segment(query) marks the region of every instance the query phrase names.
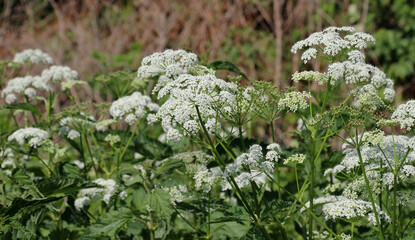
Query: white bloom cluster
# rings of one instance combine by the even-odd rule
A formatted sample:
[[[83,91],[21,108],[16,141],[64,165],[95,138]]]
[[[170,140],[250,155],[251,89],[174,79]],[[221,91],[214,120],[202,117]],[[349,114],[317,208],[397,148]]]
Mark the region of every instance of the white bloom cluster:
[[[410,100],[403,104],[399,105],[390,118],[400,123],[401,128],[405,128],[408,130],[412,130],[410,129],[414,126],[415,120],[415,100]]]
[[[39,64],[53,64],[54,62],[52,58],[47,54],[43,52],[39,49],[27,49],[23,51],[16,54],[15,55],[13,61],[16,62],[20,63]]]
[[[60,130],[60,135],[65,136],[70,139],[73,140],[80,137],[80,131],[88,131],[95,127],[95,118],[92,116],[87,116],[83,113],[81,113],[81,117],[66,117],[60,120],[60,125],[62,126]]]
[[[73,163],[74,164],[81,169],[83,169],[85,167],[85,163],[77,159],[78,160],[74,160]]]
[[[291,50],[294,53],[301,49],[309,48],[302,54],[301,59],[306,63],[310,60],[317,57],[317,48],[312,46],[317,46],[322,50],[324,54],[329,56],[334,57],[340,54],[345,50],[350,49],[361,49],[367,47],[367,42],[375,42],[375,39],[370,35],[365,33],[359,32],[354,33],[355,29],[351,27],[329,27],[320,32],[313,33],[309,37],[294,44]],[[345,33],[341,35],[340,33]],[[343,38],[342,35],[345,35]]]
[[[112,146],[113,147],[116,143],[121,142],[121,139],[119,135],[108,134],[105,138],[104,141],[110,144],[110,146]]]
[[[296,72],[293,76],[293,81],[306,80],[316,80],[320,85],[326,83],[330,78],[332,84],[344,77],[346,84],[357,84],[359,87],[353,90],[352,94],[356,95],[361,105],[369,105],[371,102],[376,101],[375,107],[379,107],[383,104],[383,100],[390,102],[394,101],[395,92],[393,88],[394,84],[392,80],[386,77],[386,74],[376,67],[365,63],[365,56],[360,50],[367,47],[367,42],[371,42],[375,43],[375,39],[369,34],[358,32],[354,33],[354,28],[350,27],[329,27],[321,32],[313,33],[306,39],[298,42],[292,47],[291,52],[296,53],[299,49],[308,48],[303,54],[301,58],[305,63],[310,60],[317,57],[318,53],[317,49],[321,49],[324,54],[335,60],[343,59],[347,56],[347,60],[333,63],[328,66],[328,72],[323,74],[310,71],[301,72],[301,73]]]
[[[362,85],[367,86],[371,86],[370,91],[371,91],[377,94],[379,91],[383,92],[383,97],[386,101],[391,102],[394,100],[395,93],[394,88],[394,83],[392,79],[387,78],[385,73],[376,67],[369,64],[364,63],[364,56],[357,57],[352,54],[350,60],[341,62],[336,62],[329,65],[327,74],[335,80],[340,80],[338,79],[344,78],[347,84],[356,84],[360,86]],[[357,88],[358,91],[361,88]]]
[[[323,213],[325,216],[326,220],[330,219],[334,220],[340,218],[350,220],[358,220],[363,219],[372,224],[377,226],[377,224],[374,212],[372,208],[372,203],[367,201],[361,200],[356,200],[350,199],[343,197],[334,200],[330,202],[325,203],[322,208]],[[385,212],[381,210],[379,206],[375,204],[376,210],[380,218],[389,223],[391,222],[389,215]]]
[[[187,52],[184,50],[172,50],[168,49],[163,52],[158,52],[144,58],[143,58],[141,66],[137,72],[137,77],[141,79],[144,78],[155,77],[160,75],[164,75],[168,78],[174,78],[189,71],[189,69],[197,65],[198,61],[197,55],[193,53]]]
[[[166,132],[168,141],[179,141],[183,135],[196,135],[200,128],[199,121],[203,121],[209,133],[213,133],[220,129],[220,123],[217,121],[218,109],[226,109],[227,106],[236,105],[235,95],[237,88],[235,84],[229,83],[212,75],[195,76],[187,74],[183,74],[168,83],[159,91],[158,96],[159,99],[165,96],[171,96],[160,108],[155,117],[156,120],[160,120],[164,131]],[[201,119],[199,119],[196,107],[198,107]],[[177,127],[185,132],[179,131]]]
[[[311,94],[308,92],[303,91],[303,92],[287,92],[283,98],[279,100],[278,104],[278,108],[282,110],[288,110],[292,112],[296,112],[299,109],[305,109],[309,106],[305,98],[311,98]]]
[[[78,211],[79,211],[85,206],[89,203],[90,200],[96,196],[100,195],[101,196],[103,201],[107,204],[109,204],[111,196],[115,193],[116,189],[116,182],[112,179],[104,180],[106,179],[99,178],[93,181],[93,182],[102,187],[100,188],[89,188],[81,190],[80,193],[81,196],[75,200],[75,206]]]
[[[30,127],[26,127],[28,128],[22,128],[17,130],[11,134],[8,138],[8,142],[15,140],[18,144],[23,145],[25,144],[25,140],[28,140],[28,143],[30,147],[35,148],[39,147],[42,143],[44,140],[48,138],[48,132],[38,128]]]
[[[114,119],[122,119],[130,125],[132,125],[136,122],[143,117],[149,112],[156,112],[159,110],[159,106],[151,101],[151,99],[149,96],[143,95],[139,92],[134,92],[132,95],[123,97],[113,102],[110,108],[110,113]]]
[[[173,186],[172,188],[168,188],[166,187],[162,189],[166,190],[169,194],[170,196],[170,200],[174,206],[177,203],[183,202],[187,197],[185,196],[187,192],[187,187],[184,185],[179,185],[177,186]]]
[[[75,81],[78,77],[78,73],[68,67],[64,66],[52,66],[48,69],[44,69],[41,76],[33,76],[17,77],[13,79],[9,80],[7,85],[2,92],[2,97],[5,98],[7,104],[11,104],[16,101],[18,96],[21,95],[27,96],[28,98],[32,98],[36,96],[39,90],[51,91],[52,88],[49,85],[50,82],[55,81],[60,81],[64,79],[70,84],[62,85],[62,90],[65,90],[65,88],[69,88],[76,84],[81,84],[85,81]],[[30,51],[24,54],[25,57],[19,57],[18,59],[26,61],[33,61],[31,60],[24,60],[28,55]],[[47,61],[45,60],[40,60],[43,58],[36,55],[35,59],[38,59],[35,61]]]
[[[372,191],[374,195],[379,195],[384,190],[393,188],[395,167],[401,166],[397,176],[397,184],[402,184],[401,191],[411,191],[411,189],[404,186],[415,183],[415,153],[413,150],[415,139],[400,135],[396,136],[384,136],[380,130],[375,130],[358,137],[363,143],[360,152],[365,171]],[[325,171],[324,175],[344,173],[345,174],[356,174],[360,172],[355,170],[360,168],[360,160],[358,154],[357,149],[347,147],[345,143],[343,147],[344,158],[338,165]],[[363,175],[354,176],[352,181],[348,183],[343,192],[343,195],[349,198],[354,199],[360,198],[367,199],[368,195],[367,187]]]
[[[27,76],[25,77],[17,77],[9,80],[7,87],[4,88],[2,92],[2,97],[5,98],[7,104],[11,104],[17,100],[17,95],[24,95],[30,98],[36,97],[37,90],[43,90],[50,91],[46,81],[42,78],[38,76]]]
[[[77,71],[73,70],[70,68],[66,66],[52,66],[48,69],[44,69],[42,73],[41,76],[45,81],[50,81],[55,82],[64,80],[76,80],[78,79],[78,75]]]
[[[0,152],[0,159],[2,159],[1,168],[7,175],[11,175],[12,173],[12,169],[16,168],[15,157],[15,156],[12,149],[11,148],[7,148],[1,151]]]
[[[195,180],[195,184],[196,190],[200,190],[206,193],[210,192],[213,185],[219,181],[217,180],[220,180],[222,176],[223,175],[221,170],[217,167],[209,169],[205,166],[200,164],[193,178]]]
[[[231,189],[231,184],[227,181],[227,177],[236,175],[235,180],[239,187],[242,188],[246,187],[253,181],[260,185],[265,185],[266,181],[267,175],[274,173],[275,163],[279,161],[280,157],[281,147],[276,143],[272,143],[267,146],[267,152],[265,156],[263,155],[261,146],[257,144],[252,145],[247,153],[243,153],[235,159],[235,162],[227,165],[224,171],[223,175],[222,186],[222,190],[226,190]]]
[[[298,72],[298,71],[293,74],[292,79],[295,82],[297,82],[301,80],[310,81],[317,81],[319,85],[322,85],[328,82],[329,78],[329,77],[327,74],[321,73],[317,71],[306,71]],[[330,83],[333,85],[335,83],[334,81]]]
[[[284,164],[288,164],[290,163],[295,164],[299,164],[303,163],[306,158],[306,155],[302,154],[295,154],[293,155],[288,158],[284,160]]]

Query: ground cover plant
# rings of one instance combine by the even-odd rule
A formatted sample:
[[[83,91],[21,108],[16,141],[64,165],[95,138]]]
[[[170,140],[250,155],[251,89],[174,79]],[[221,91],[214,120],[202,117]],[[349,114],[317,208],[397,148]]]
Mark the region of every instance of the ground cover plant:
[[[82,86],[91,82],[78,79],[78,73],[66,66],[56,66],[50,56],[40,50],[29,49],[16,54],[14,59],[1,61],[1,96],[6,104],[2,106],[1,161],[1,239],[412,239],[414,234],[413,190],[415,171],[415,139],[409,135],[415,121],[415,101],[411,100],[398,106],[394,105],[394,82],[378,68],[366,63],[364,50],[376,42],[374,37],[350,27],[329,27],[294,44],[291,50],[292,54],[299,54],[306,65],[316,59],[327,65],[327,72],[299,71],[291,76],[298,88],[279,89],[270,82],[249,80],[234,64],[222,61],[202,64],[197,55],[189,50],[168,50],[151,54],[143,59],[137,72],[121,71],[99,74],[92,81],[108,89],[116,100],[108,103],[83,102],[77,93]],[[292,143],[288,146],[275,136],[277,119],[288,121],[298,130],[284,132],[284,136],[290,136]],[[72,103],[61,108],[58,102],[66,98]],[[269,138],[261,139],[256,131],[266,131]],[[320,86],[317,91],[311,90],[314,83]],[[225,71],[231,76],[221,78]]]

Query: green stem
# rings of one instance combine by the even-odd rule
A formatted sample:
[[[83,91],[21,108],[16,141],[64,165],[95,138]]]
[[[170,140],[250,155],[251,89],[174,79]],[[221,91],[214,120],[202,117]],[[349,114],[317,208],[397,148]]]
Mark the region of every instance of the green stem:
[[[2,204],[5,209],[7,205],[7,200],[6,193],[5,189],[6,183],[4,179],[4,174],[2,169],[0,169],[2,180],[1,186],[2,196]]]
[[[232,176],[230,176],[226,178],[231,185],[234,189],[235,189],[237,194],[236,194],[243,204],[245,208],[251,216],[255,223],[260,229],[262,233],[266,239],[271,240],[271,238],[265,227],[262,224],[257,215],[253,212],[244,196],[243,192],[241,190]],[[219,164],[222,169],[223,171],[226,165],[219,153],[218,153],[214,144],[208,133],[207,129],[203,123],[199,109],[197,105],[196,104],[196,109],[198,116],[199,121],[205,134],[207,139],[208,139],[210,146],[210,150]]]
[[[392,222],[392,239],[395,240],[396,238],[396,222],[397,218],[396,213],[397,207],[396,203],[397,191],[397,175],[395,171],[394,174],[393,191],[393,205]]]
[[[310,173],[310,179],[311,177],[309,192],[309,199],[310,205],[309,210],[310,208],[309,215],[309,239],[312,240],[313,238],[313,218],[312,214],[314,206],[314,180],[315,170],[314,155],[315,143],[313,140],[313,146],[312,155],[310,159],[310,168],[311,166]]]
[[[208,202],[207,217],[207,228],[206,239],[210,239],[210,193],[209,191]]]
[[[92,152],[90,148],[90,146],[88,142],[86,134],[82,134],[82,135],[84,138],[87,146],[87,150],[90,157],[91,162],[95,172],[96,178],[98,178],[98,171],[95,164],[92,154]],[[86,168],[86,165],[85,166]]]
[[[361,167],[365,181],[366,186],[368,190],[370,200],[372,205],[373,211],[375,215],[376,221],[381,239],[384,240],[383,232],[380,223],[378,213],[376,209],[376,208],[374,200],[370,186],[369,180],[368,180],[365,169],[364,170],[364,165],[360,150],[360,146],[358,144],[357,146],[357,151]],[[356,131],[356,137],[358,136],[357,133],[357,128]]]

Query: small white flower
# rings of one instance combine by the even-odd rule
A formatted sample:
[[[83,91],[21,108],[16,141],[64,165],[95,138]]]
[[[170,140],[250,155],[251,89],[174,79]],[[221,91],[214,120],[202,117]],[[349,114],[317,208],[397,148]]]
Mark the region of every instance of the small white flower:
[[[67,137],[72,140],[73,140],[80,137],[80,133],[77,131],[72,129],[70,130],[69,131]]]
[[[83,169],[85,166],[84,162],[83,162],[79,160],[75,160],[74,162],[73,160],[73,164],[74,164],[81,169]]]
[[[90,200],[90,198],[85,196],[83,197],[77,198],[74,203],[75,208],[79,211],[87,205],[89,204]]]

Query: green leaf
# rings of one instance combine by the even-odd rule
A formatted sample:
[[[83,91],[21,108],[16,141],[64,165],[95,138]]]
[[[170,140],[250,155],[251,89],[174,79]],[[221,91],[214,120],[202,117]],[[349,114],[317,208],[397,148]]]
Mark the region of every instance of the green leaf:
[[[141,174],[142,174],[141,170],[138,169],[134,167],[125,167],[127,168],[123,168],[119,171],[118,176],[123,182],[126,186],[130,186],[137,183],[142,183],[144,180]],[[131,176],[127,178],[123,178],[124,175],[131,175]]]
[[[104,236],[114,238],[117,233],[129,223],[134,220],[134,216],[130,209],[126,208],[121,208],[117,210],[113,210],[103,215],[99,221],[91,225],[83,235],[80,239],[86,240],[87,239],[96,239]]]
[[[82,180],[83,179],[69,178],[63,178],[56,177],[52,178],[45,178],[34,180],[35,184],[41,193],[47,196],[58,194],[68,193],[77,191],[85,188],[92,187],[96,187],[97,185],[88,181]]]
[[[133,149],[141,154],[146,157],[152,159],[156,160],[160,160],[171,156],[172,155],[172,151],[171,147],[167,145],[162,143],[156,139],[153,139],[144,135],[138,135],[134,137],[133,142],[134,143],[132,147]]]
[[[29,111],[39,116],[42,116],[42,112],[41,112],[40,108],[32,104],[28,103],[18,103],[14,104],[11,104],[4,108],[9,109],[16,109]]]
[[[244,78],[249,81],[249,80],[245,74],[241,71],[240,71],[238,67],[236,67],[233,63],[226,61],[216,61],[207,65],[208,68],[211,68],[215,70],[227,70],[242,76]]]
[[[2,219],[2,221],[6,221],[9,218],[35,207],[42,206],[48,203],[54,202],[62,198],[63,197],[52,197],[48,198],[31,200],[28,200],[20,198],[14,199],[10,206],[6,207],[7,208],[1,207],[0,208],[0,219]]]
[[[168,225],[169,225],[171,216],[174,211],[171,205],[170,201],[170,197],[169,193],[162,189],[155,189],[152,193],[147,195],[146,197],[146,201],[154,212],[159,213],[164,220],[166,220],[167,224]]]
[[[157,168],[155,172],[156,176],[163,175],[170,173],[175,169],[177,169],[183,167],[184,165],[183,161],[180,159],[171,158],[158,162],[157,163]]]

